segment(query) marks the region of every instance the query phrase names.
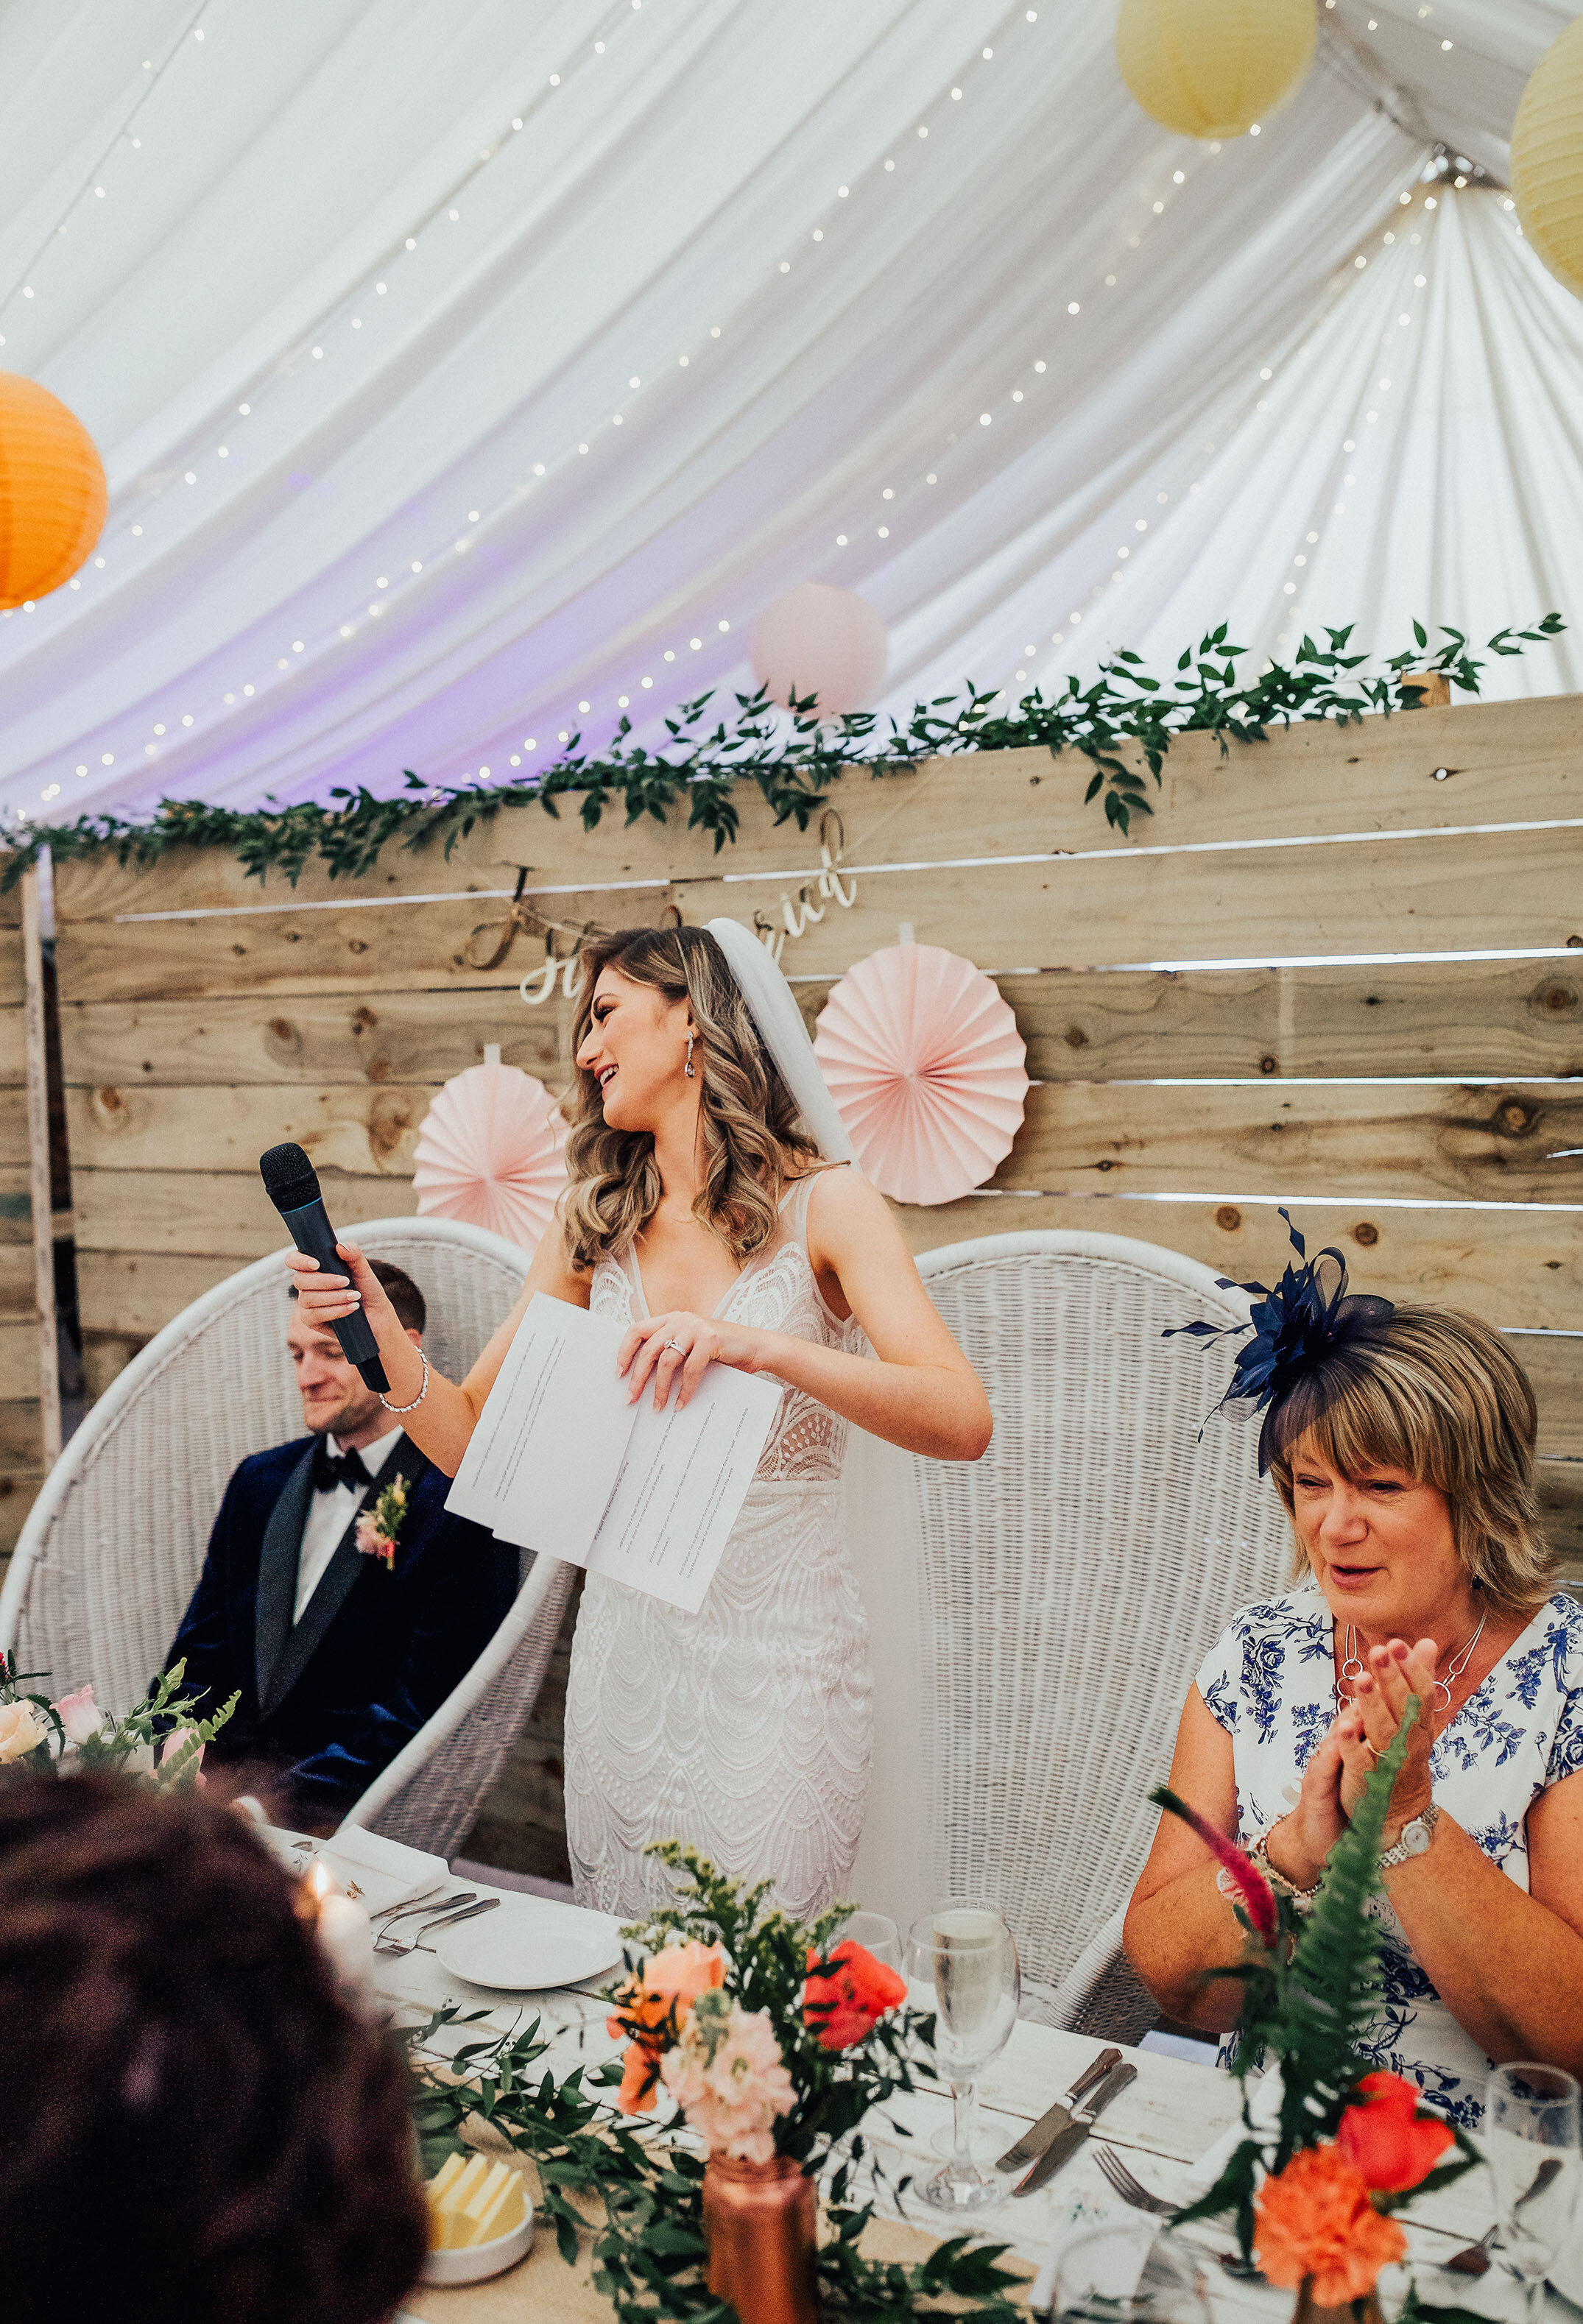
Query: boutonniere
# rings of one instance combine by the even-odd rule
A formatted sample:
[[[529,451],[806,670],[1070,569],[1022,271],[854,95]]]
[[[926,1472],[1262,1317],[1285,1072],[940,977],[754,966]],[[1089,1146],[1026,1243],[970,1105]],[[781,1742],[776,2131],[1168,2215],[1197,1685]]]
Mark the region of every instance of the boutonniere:
[[[393,1569],[394,1551],[406,1514],[408,1489],[406,1479],[398,1472],[382,1490],[371,1508],[366,1508],[356,1521],[356,1546],[361,1554],[384,1559],[388,1570]]]

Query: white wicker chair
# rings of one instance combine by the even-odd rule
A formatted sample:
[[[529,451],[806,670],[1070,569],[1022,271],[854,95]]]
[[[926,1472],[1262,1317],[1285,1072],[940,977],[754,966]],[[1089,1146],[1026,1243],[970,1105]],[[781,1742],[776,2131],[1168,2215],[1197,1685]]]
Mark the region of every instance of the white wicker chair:
[[[947,1895],[987,1897],[1004,1910],[1023,1949],[1027,2015],[1136,2040],[1158,2014],[1119,1953],[1120,1919],[1156,1822],[1147,1792],[1168,1773],[1180,1708],[1199,1661],[1240,1603],[1286,1585],[1291,1536],[1273,1489],[1258,1480],[1254,1435],[1224,1416],[1198,1436],[1229,1374],[1233,1343],[1162,1339],[1165,1328],[1200,1317],[1217,1323],[1245,1321],[1247,1302],[1203,1267],[1168,1250],[1123,1238],[1046,1231],[1000,1236],[939,1250],[919,1262],[931,1297],[986,1385],[996,1424],[990,1452],[976,1465],[921,1461],[860,1439],[849,1459],[848,1518],[875,1638],[877,1757],[867,1824],[853,1885],[865,1904],[906,1920]]]
[[[278,1254],[252,1264],[205,1295],[157,1334],[97,1402],[47,1479],[23,1528],[0,1600],[0,1649],[62,1686],[92,1681],[99,1700],[114,1706],[135,1700],[162,1664],[199,1576],[210,1529],[227,1480],[241,1458],[302,1434],[301,1407],[284,1349],[285,1269]],[[531,1561],[514,1606],[467,1678],[352,1810],[347,1819],[449,1857],[464,1834],[536,1698],[569,1592],[570,1568],[550,1559]],[[496,1235],[437,1218],[375,1221],[346,1231],[371,1253],[408,1269],[422,1288],[429,1314],[424,1342],[435,1365],[454,1378],[467,1370],[522,1289],[525,1256]]]

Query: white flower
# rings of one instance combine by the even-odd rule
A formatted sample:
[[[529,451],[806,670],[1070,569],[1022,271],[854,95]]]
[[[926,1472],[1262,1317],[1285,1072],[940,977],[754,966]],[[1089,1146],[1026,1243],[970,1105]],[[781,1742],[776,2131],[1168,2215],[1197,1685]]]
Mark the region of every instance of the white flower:
[[[0,1704],[0,1764],[12,1762],[26,1757],[48,1740],[51,1729],[29,1701]]]

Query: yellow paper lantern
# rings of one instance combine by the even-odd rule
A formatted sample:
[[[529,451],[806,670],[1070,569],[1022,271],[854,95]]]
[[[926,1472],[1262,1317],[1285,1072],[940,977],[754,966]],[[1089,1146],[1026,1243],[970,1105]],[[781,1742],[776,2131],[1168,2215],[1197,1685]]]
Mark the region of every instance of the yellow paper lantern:
[[[108,500],[105,473],[93,440],[71,411],[44,387],[18,374],[0,372],[0,609],[10,609],[42,597],[63,585],[91,553],[102,529]]]
[[[1546,267],[1574,294],[1583,295],[1583,17],[1562,32],[1543,55],[1527,84],[1517,112],[1511,146],[1511,189],[1523,233]]]
[[[1202,140],[1241,136],[1267,115],[1294,90],[1308,70],[1318,38],[1314,0],[1122,0],[1116,30],[1116,51],[1123,79],[1139,106],[1163,127]]]

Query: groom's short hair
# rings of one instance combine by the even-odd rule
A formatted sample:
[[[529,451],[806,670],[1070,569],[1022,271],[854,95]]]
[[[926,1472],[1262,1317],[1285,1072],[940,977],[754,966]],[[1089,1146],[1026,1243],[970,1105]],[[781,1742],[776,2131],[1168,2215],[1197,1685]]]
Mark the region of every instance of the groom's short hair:
[[[369,1263],[371,1270],[384,1290],[403,1329],[417,1331],[421,1336],[426,1328],[426,1305],[423,1296],[414,1282],[403,1270],[386,1261],[373,1259]],[[293,1300],[298,1296],[294,1281],[289,1294]]]

